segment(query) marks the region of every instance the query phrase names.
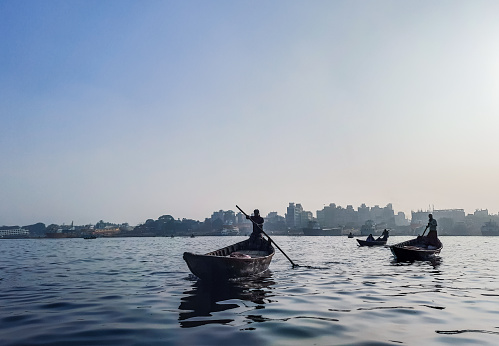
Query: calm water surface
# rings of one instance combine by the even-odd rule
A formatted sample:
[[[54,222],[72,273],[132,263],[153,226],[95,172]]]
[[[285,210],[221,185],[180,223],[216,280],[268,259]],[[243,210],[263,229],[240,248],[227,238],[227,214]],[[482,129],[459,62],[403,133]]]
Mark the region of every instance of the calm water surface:
[[[277,251],[267,273],[256,278],[210,286],[204,284],[191,275],[181,255],[185,251],[204,253],[246,239],[242,237],[212,237],[178,238],[144,238],[5,240],[0,241],[0,344],[5,345],[235,345],[423,345],[463,344],[499,345],[499,255],[499,237],[440,237],[444,245],[439,262],[396,263],[387,247],[363,248],[357,246],[355,240],[344,237],[274,237],[278,244],[294,262],[303,266],[293,269],[287,259]],[[389,245],[410,238],[406,237],[389,237]]]

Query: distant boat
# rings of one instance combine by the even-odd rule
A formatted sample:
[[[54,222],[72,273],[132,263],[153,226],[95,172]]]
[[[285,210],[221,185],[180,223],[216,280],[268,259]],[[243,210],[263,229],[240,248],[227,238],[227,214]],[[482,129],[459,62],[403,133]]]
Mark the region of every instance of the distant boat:
[[[193,234],[191,234],[190,238],[195,238],[195,235]]]
[[[94,239],[98,238],[94,235],[87,235],[89,236],[85,236],[84,239]]]
[[[386,245],[386,243],[389,237],[389,230],[385,229],[382,234],[383,235],[377,238],[378,239],[371,238],[371,240],[367,240],[370,238],[364,240],[356,239],[359,244],[359,246],[382,246]]]
[[[382,246],[386,245],[387,241],[386,240],[370,241],[358,239],[356,239],[359,244],[359,246]]]
[[[354,238],[354,236],[352,232],[351,231],[348,235],[348,238]]]
[[[487,222],[481,227],[481,232],[483,236],[499,236],[499,227],[496,222],[495,222],[491,220]]]
[[[342,228],[321,228],[317,222],[309,222],[309,227],[305,228],[302,229],[303,234],[306,236],[340,236],[342,233]]]
[[[315,229],[305,228],[302,230],[305,236],[339,236],[343,233],[341,228],[333,228]]]

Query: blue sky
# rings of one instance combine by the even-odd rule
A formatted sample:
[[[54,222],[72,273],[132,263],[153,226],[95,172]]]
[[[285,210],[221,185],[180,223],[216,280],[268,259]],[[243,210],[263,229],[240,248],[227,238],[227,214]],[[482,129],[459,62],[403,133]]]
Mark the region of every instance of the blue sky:
[[[235,203],[248,210],[258,207],[264,215],[273,210],[283,215],[289,202],[295,202],[314,212],[326,204],[383,206],[391,202],[397,212],[429,208],[463,208],[468,212],[487,207],[491,213],[499,213],[498,190],[499,163],[495,156],[499,125],[499,3],[492,1],[236,1],[0,1],[0,225],[41,223],[94,223],[100,220],[136,224],[165,214],[202,220],[217,209],[235,209]]]

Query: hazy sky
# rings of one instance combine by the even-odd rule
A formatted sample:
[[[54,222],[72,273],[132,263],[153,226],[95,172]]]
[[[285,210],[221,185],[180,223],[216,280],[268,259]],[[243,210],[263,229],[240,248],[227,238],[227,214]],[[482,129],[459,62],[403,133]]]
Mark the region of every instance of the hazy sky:
[[[156,1],[40,1],[0,0],[0,225],[23,225],[36,222],[85,224],[100,221],[139,223],[165,215],[203,220],[215,210],[258,209],[264,215],[273,210],[284,216],[288,202],[300,203],[314,213],[325,204],[383,206],[392,202],[395,212],[422,209],[464,208],[467,213],[483,208],[494,214],[499,211],[499,1]]]

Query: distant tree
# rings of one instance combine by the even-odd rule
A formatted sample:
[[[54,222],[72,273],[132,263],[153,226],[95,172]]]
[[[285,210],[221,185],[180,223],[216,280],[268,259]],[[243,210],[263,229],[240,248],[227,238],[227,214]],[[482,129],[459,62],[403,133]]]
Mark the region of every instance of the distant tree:
[[[22,228],[29,230],[31,235],[42,235],[45,233],[46,229],[45,224],[43,223],[36,223],[36,224],[24,226]]]
[[[175,220],[173,216],[169,215],[161,215],[156,222],[156,232],[162,235],[167,235],[176,233],[177,226],[179,222]]]
[[[2,226],[1,225],[0,230],[7,230],[19,228],[19,226],[15,225],[17,226]]]
[[[177,227],[177,231],[186,235],[198,230],[200,227],[200,222],[198,221],[183,218],[178,224]]]
[[[204,222],[200,223],[198,230],[198,232],[206,234],[206,233],[210,233],[212,230],[212,223],[211,218],[205,218]]]
[[[176,220],[172,217],[174,216],[168,215],[163,215],[159,217],[158,220],[159,221],[167,223],[170,222],[174,221]]]
[[[98,229],[103,229],[107,227],[105,226],[109,226],[116,227],[117,225],[117,224],[109,222],[106,222],[102,220],[101,220],[95,224],[95,228]]]
[[[46,227],[46,231],[47,233],[56,232],[60,227],[59,225],[55,224],[50,224],[50,225]]]

